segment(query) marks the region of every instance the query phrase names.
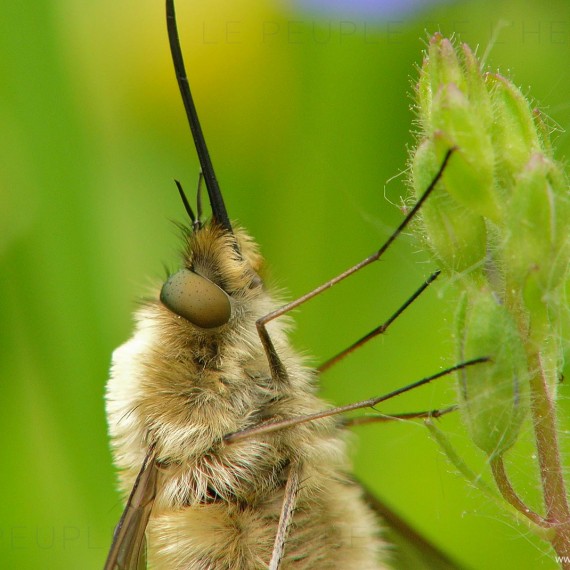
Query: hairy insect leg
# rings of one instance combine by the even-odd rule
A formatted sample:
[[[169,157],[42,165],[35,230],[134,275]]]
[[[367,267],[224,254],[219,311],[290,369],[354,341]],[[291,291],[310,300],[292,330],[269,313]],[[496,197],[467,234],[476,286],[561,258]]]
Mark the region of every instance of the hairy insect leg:
[[[351,427],[375,423],[382,423],[401,420],[405,421],[414,419],[429,418],[437,418],[457,410],[459,408],[455,405],[442,409],[438,409],[415,412],[410,412],[398,414],[381,414],[370,416],[362,416],[351,418],[342,419],[342,425],[345,427]]]
[[[441,178],[451,156],[456,149],[453,147],[447,151],[441,164],[436,174],[427,188],[411,210],[407,214],[400,224],[387,240],[376,252],[338,275],[297,299],[286,304],[258,319],[256,325],[259,336],[268,360],[272,377],[275,382],[286,380],[287,376],[283,365],[280,360],[266,327],[269,322],[289,312],[358,271],[376,261],[380,258],[416,215],[425,201],[434,189]]]
[[[246,429],[228,434],[223,438],[226,443],[231,443],[252,437],[294,426],[299,424],[353,411],[374,406],[382,402],[409,391],[429,383],[439,378],[461,369],[489,361],[488,357],[482,357],[460,363],[434,374],[381,396],[368,399],[343,406],[336,407],[312,414],[283,419],[278,421],[268,422]]]
[[[276,350],[265,325],[267,321],[262,321],[267,317],[263,317],[256,322],[256,327],[269,364],[270,373],[274,382],[286,382],[288,379],[287,371],[280,358]]]
[[[155,453],[154,446],[151,446],[145,458],[130,495],[120,520],[115,530],[112,544],[105,563],[104,570],[144,570],[146,566],[146,548],[145,531],[152,509],[156,493],[156,484],[158,469],[155,462]]]
[[[279,570],[280,565],[283,558],[285,546],[289,529],[294,513],[300,481],[300,477],[301,465],[297,462],[291,465],[287,482],[284,493],[282,508],[270,563],[269,570]]]
[[[439,275],[439,270],[430,275],[424,282],[404,304],[400,306],[394,314],[383,323],[355,342],[348,347],[329,359],[318,367],[317,371],[321,373],[327,370],[347,356],[377,336],[384,334],[389,327],[425,290]]]

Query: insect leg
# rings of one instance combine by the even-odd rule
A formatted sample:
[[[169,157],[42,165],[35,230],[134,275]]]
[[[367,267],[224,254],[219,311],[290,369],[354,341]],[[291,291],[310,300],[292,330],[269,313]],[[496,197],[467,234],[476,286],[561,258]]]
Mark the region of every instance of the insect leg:
[[[385,252],[411,221],[434,189],[441,178],[449,160],[456,148],[454,147],[447,151],[438,171],[425,191],[397,228],[380,248],[373,254],[316,288],[295,300],[280,307],[257,320],[256,325],[258,333],[269,363],[272,377],[275,382],[286,380],[287,374],[267,331],[266,326],[269,322],[299,306],[363,268],[378,260]]]
[[[299,463],[295,462],[291,466],[284,494],[283,502],[276,536],[271,559],[269,566],[269,570],[279,570],[284,553],[285,546],[290,525],[293,517],[300,481],[300,472],[301,468]]]
[[[370,416],[363,416],[343,419],[342,424],[345,427],[351,427],[373,423],[381,423],[399,420],[407,420],[423,418],[438,418],[446,414],[456,411],[458,407],[454,405],[443,409],[438,409],[415,412],[410,412],[398,414],[382,414]]]
[[[475,365],[489,361],[489,358],[483,357],[463,362],[393,391],[381,396],[338,407],[336,407],[312,414],[289,418],[281,420],[264,423],[250,428],[228,434],[223,438],[226,443],[231,443],[254,436],[258,436],[264,434],[303,423],[352,411],[369,407],[373,407],[379,403],[411,390],[427,384],[438,378],[448,375],[453,372],[470,366]]]
[[[415,293],[402,305],[398,309],[392,316],[383,323],[355,342],[319,366],[316,370],[321,373],[327,370],[344,358],[362,346],[375,337],[385,333],[389,327],[425,290],[439,275],[439,270],[430,275]]]

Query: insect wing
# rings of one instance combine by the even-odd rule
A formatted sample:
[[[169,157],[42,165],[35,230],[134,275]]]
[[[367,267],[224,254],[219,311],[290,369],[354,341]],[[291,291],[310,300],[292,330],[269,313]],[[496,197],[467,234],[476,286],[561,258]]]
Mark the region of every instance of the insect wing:
[[[103,570],[144,570],[146,566],[146,546],[145,531],[152,509],[156,493],[156,485],[158,469],[154,460],[155,456],[154,450],[152,447],[147,454],[130,495],[122,516],[115,530],[113,541]]]
[[[464,570],[461,566],[411,526],[365,486],[359,481],[365,501],[385,524],[384,536],[394,547],[390,556],[391,562],[394,568],[416,570]]]

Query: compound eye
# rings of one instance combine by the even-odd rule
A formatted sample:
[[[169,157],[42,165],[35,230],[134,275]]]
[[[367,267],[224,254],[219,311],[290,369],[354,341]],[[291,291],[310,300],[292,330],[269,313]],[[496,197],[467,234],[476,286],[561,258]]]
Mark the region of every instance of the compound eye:
[[[162,287],[160,298],[161,302],[174,313],[184,318],[193,324],[204,329],[216,328],[228,322],[231,315],[231,307],[228,295],[218,286],[210,280],[187,269],[183,269],[169,277]]]

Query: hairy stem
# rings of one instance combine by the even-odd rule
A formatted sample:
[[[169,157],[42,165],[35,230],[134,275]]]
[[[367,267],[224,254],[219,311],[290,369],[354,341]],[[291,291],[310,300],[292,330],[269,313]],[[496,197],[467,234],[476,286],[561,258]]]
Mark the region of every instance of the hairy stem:
[[[540,471],[546,517],[546,522],[553,526],[555,533],[551,541],[553,547],[561,560],[561,568],[570,569],[570,513],[561,461],[556,423],[556,409],[548,388],[541,360],[540,354],[533,353],[529,355],[529,365],[533,373],[530,380],[531,396],[531,411],[534,428]]]
[[[528,518],[534,523],[539,526],[548,526],[548,523],[539,515],[526,506],[526,504],[522,501],[513,488],[507,476],[503,460],[500,455],[490,460],[490,464],[494,479],[498,489],[505,500],[521,513]]]

